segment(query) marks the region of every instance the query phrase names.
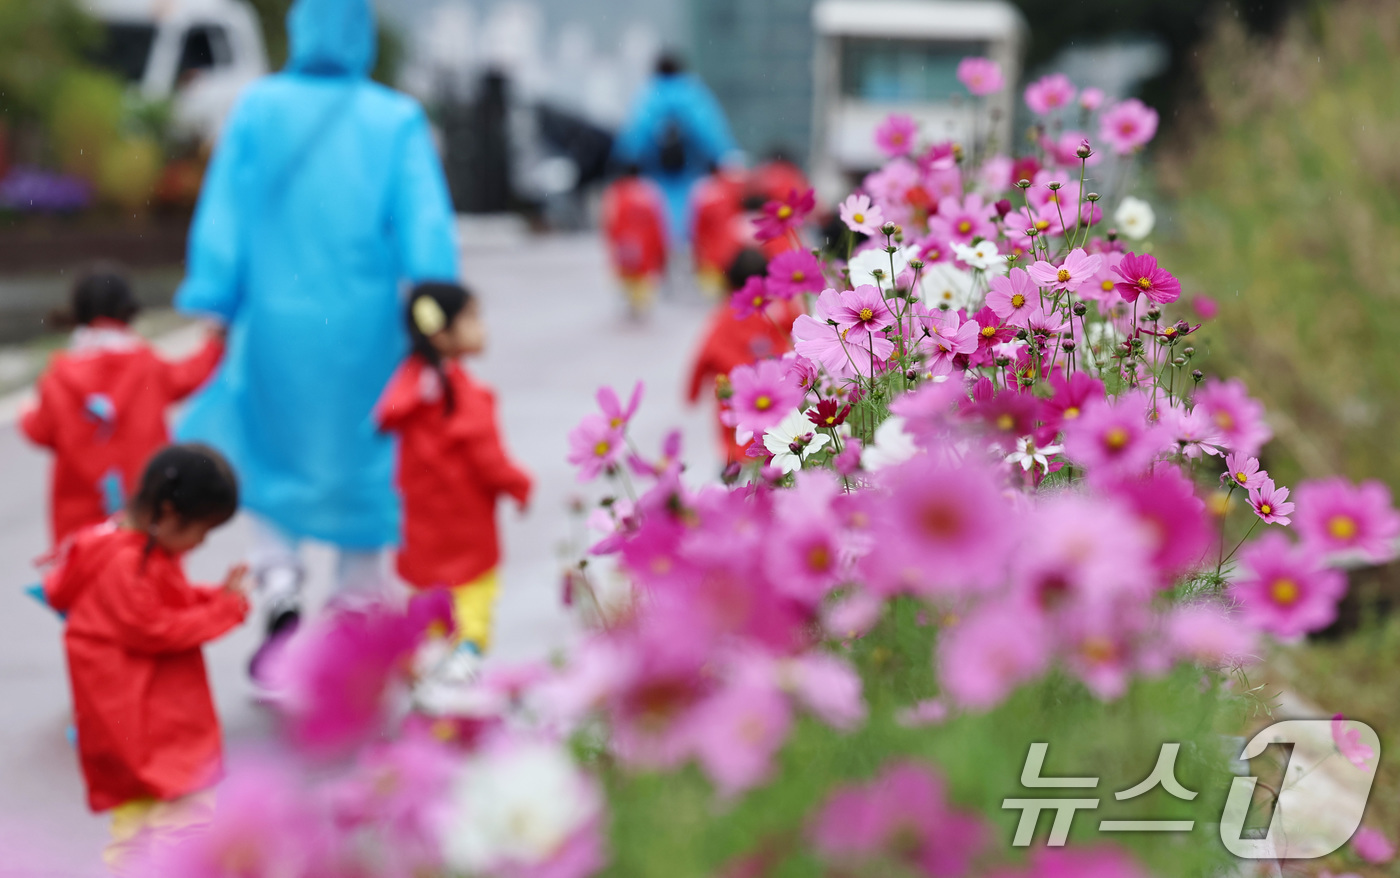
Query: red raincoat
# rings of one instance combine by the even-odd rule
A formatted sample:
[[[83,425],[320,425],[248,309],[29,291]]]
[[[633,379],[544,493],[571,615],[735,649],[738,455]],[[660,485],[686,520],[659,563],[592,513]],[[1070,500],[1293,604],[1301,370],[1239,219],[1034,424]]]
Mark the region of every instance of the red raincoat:
[[[67,616],[64,639],[73,698],[79,752],[91,810],[104,811],[140,797],[172,800],[211,786],[221,773],[221,735],[200,647],[241,623],[249,609],[246,599],[237,593],[190,585],[178,559],[156,546],[147,553],[147,535],[108,523],[80,531],[64,548],[44,584],[47,602]]]
[[[692,236],[695,261],[698,269],[724,273],[747,241],[741,231],[743,184],[731,175],[719,172],[702,179],[695,185],[693,197],[693,232]]]
[[[601,207],[602,224],[614,270],[622,279],[633,280],[657,277],[664,272],[667,262],[667,236],[664,198],[655,185],[639,177],[624,177],[610,184],[604,192]]]
[[[727,374],[737,366],[751,364],[762,359],[778,357],[792,349],[790,329],[798,314],[793,306],[783,303],[771,307],[778,315],[772,319],[759,312],[740,319],[727,303],[717,307],[708,325],[704,339],[693,363],[687,397],[691,403],[697,402],[703,389],[718,376]],[[740,445],[735,442],[733,429],[716,420],[720,438],[729,461],[744,461],[746,445]]]
[[[396,565],[402,579],[419,588],[454,587],[469,583],[499,565],[500,551],[495,512],[498,498],[505,493],[525,505],[531,492],[531,477],[508,456],[502,444],[496,418],[494,393],[473,380],[456,361],[443,366],[454,391],[455,409],[448,415],[437,375],[424,359],[412,355],[392,378],[379,405],[378,417],[382,430],[399,433],[398,483],[404,502],[403,538]]]
[[[111,473],[119,483],[121,497],[129,497],[136,489],[148,458],[169,441],[165,415],[169,406],[193,393],[213,373],[223,353],[223,342],[217,337],[212,337],[198,353],[185,360],[170,363],[160,358],[145,342],[119,324],[100,322],[87,329],[88,337],[104,337],[95,344],[56,354],[38,384],[38,402],[24,414],[19,425],[31,441],[54,450],[50,512],[54,546],[82,527],[102,522],[115,511]]]

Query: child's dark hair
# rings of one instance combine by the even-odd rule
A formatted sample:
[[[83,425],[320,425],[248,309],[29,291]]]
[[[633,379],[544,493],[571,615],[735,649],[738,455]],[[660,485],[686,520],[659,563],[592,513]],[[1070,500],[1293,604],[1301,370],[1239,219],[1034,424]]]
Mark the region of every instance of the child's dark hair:
[[[55,323],[66,328],[89,325],[101,318],[127,324],[140,312],[140,307],[124,274],[115,265],[99,264],[86,271],[75,283],[71,292],[69,310],[65,312],[57,312],[53,317]]]
[[[751,247],[740,250],[731,262],[726,272],[726,280],[731,291],[737,291],[743,288],[750,277],[767,275],[768,261],[766,257],[760,250]]]
[[[235,515],[239,504],[239,492],[236,474],[227,459],[217,450],[199,443],[185,443],[166,446],[153,455],[146,467],[137,491],[128,505],[129,513],[153,528],[169,510],[182,521],[205,523],[216,526],[224,523]]]
[[[445,414],[455,410],[455,395],[445,373],[442,355],[432,343],[431,336],[450,328],[453,322],[471,303],[474,295],[461,285],[443,282],[427,282],[414,286],[408,298],[406,316],[412,351],[426,361],[437,373],[442,388]]]

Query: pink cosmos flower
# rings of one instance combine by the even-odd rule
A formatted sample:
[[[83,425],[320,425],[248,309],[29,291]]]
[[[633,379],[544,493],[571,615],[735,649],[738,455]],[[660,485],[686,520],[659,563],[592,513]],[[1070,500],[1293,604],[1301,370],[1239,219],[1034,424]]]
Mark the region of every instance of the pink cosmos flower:
[[[945,198],[938,202],[938,213],[928,219],[930,234],[939,240],[969,245],[976,238],[990,239],[996,236],[996,226],[991,220],[994,210],[980,195],[973,193],[960,200],[953,198]]]
[[[624,435],[619,429],[613,427],[606,416],[590,413],[568,435],[570,449],[567,460],[579,468],[578,478],[580,482],[590,481],[605,470],[609,470],[617,465],[626,450]]]
[[[642,382],[638,381],[634,387],[625,408],[621,405],[618,395],[611,387],[605,386],[598,390],[596,399],[603,414],[608,418],[609,426],[616,430],[625,430],[638,409],[642,396],[644,387]]]
[[[1159,120],[1158,113],[1135,98],[1130,98],[1106,110],[1100,118],[1100,139],[1108,144],[1120,155],[1128,155],[1150,142],[1155,135]]]
[[[1076,372],[1066,379],[1061,372],[1055,371],[1048,377],[1053,396],[1040,402],[1040,418],[1048,430],[1052,431],[1050,438],[1066,423],[1077,420],[1090,402],[1105,399],[1104,383],[1082,372]]]
[[[1267,524],[1289,525],[1291,520],[1287,515],[1294,510],[1295,503],[1287,502],[1290,490],[1286,487],[1276,488],[1273,479],[1263,477],[1249,490],[1249,501],[1257,516]]]
[[[896,723],[907,728],[918,728],[941,725],[951,715],[948,706],[941,699],[925,699],[897,712],[895,716]]]
[[[876,129],[875,136],[876,144],[884,154],[892,158],[906,156],[913,150],[918,132],[918,125],[912,117],[904,114],[892,114]]]
[[[778,360],[761,360],[754,364],[737,366],[730,374],[729,378],[733,391],[726,417],[726,423],[736,428],[736,438],[742,442],[754,435],[761,435],[776,425],[804,400],[805,392],[788,380],[788,369]]]
[[[862,696],[862,679],[848,663],[828,653],[820,651],[810,651],[784,663],[779,672],[781,684],[809,711],[824,722],[836,729],[849,730],[857,728],[866,719],[866,706]]]
[[[1057,138],[1042,137],[1041,144],[1052,163],[1066,169],[1075,174],[1081,163],[1088,167],[1094,167],[1102,161],[1102,154],[1093,150],[1085,132],[1071,129],[1062,133]],[[1077,197],[1072,205],[1066,201],[1064,205],[1068,212],[1078,205]],[[1089,149],[1089,155],[1081,157],[1079,154],[1082,149]]]
[[[755,236],[762,242],[782,237],[790,231],[799,229],[815,208],[815,190],[808,189],[804,193],[793,189],[786,198],[767,202],[763,207],[761,214],[755,219]]]
[[[1326,627],[1335,619],[1337,604],[1346,592],[1346,579],[1340,572],[1324,567],[1320,555],[1311,547],[1291,545],[1287,539],[1277,532],[1270,532],[1245,548],[1240,555],[1241,575],[1231,588],[1231,593],[1241,605],[1245,624],[1289,639]]]
[[[1297,504],[1298,530],[1304,542],[1322,552],[1356,550],[1375,563],[1383,563],[1395,557],[1397,539],[1400,535],[1400,516],[1393,508],[1389,489],[1379,481],[1368,481],[1354,486],[1340,476],[1303,482],[1298,489]]]
[[[1121,481],[1109,486],[1109,491],[1127,504],[1152,536],[1154,565],[1160,572],[1164,584],[1183,571],[1193,569],[1201,564],[1214,539],[1204,502],[1196,494],[1193,482],[1178,467],[1159,467],[1146,477]]]
[[[1351,846],[1356,855],[1366,862],[1374,864],[1383,864],[1389,862],[1395,858],[1395,847],[1383,833],[1371,827],[1361,827],[1351,839]]]
[[[1034,309],[1039,303],[1039,292],[1035,283],[1027,271],[1015,266],[1006,276],[994,275],[989,279],[990,289],[986,298],[986,303],[996,315],[1008,324],[1014,326],[1025,327]]]
[[[996,93],[1004,87],[1004,78],[999,64],[989,58],[971,56],[961,59],[956,70],[957,78],[973,96],[982,97]]]
[[[947,801],[943,781],[929,769],[914,762],[894,763],[868,785],[840,788],[829,798],[812,823],[810,834],[817,851],[827,858],[854,867],[865,861],[892,858],[931,878],[956,878],[965,874],[973,858],[985,844],[987,832],[980,818],[953,809]]]
[[[1027,319],[1026,327],[1034,337],[1048,338],[1060,335],[1071,327],[1059,307],[1036,305]],[[1055,360],[1053,351],[1049,361]]]
[[[1108,846],[1090,847],[1076,847],[1053,848],[1047,847],[1037,847],[1031,852],[1028,866],[1017,870],[1001,870],[989,873],[989,878],[1148,878],[1149,873],[1141,868],[1128,854]]]
[[[1079,96],[1080,107],[1089,112],[1097,110],[1102,104],[1105,96],[1103,90],[1093,87],[1083,89]]]
[[[1024,96],[1027,105],[1036,115],[1046,115],[1069,105],[1074,99],[1076,91],[1071,81],[1064,74],[1053,73],[1043,77],[1027,86]]]
[[[1031,277],[1039,286],[1054,290],[1065,290],[1073,292],[1093,277],[1099,269],[1102,259],[1100,255],[1089,255],[1081,248],[1074,248],[1059,267],[1043,260],[1032,265],[1028,271]]]
[[[1261,470],[1260,463],[1257,458],[1237,453],[1233,453],[1226,456],[1226,476],[1240,488],[1251,489],[1260,481],[1268,477],[1268,473]]]
[[[1175,442],[1178,449],[1187,460],[1195,460],[1203,455],[1220,456],[1224,440],[1213,421],[1203,412],[1172,407],[1162,413],[1160,421],[1163,428]]]
[[[921,322],[929,333],[920,342],[920,348],[929,354],[930,365],[951,360],[959,354],[971,354],[977,350],[980,328],[976,321],[961,319],[958,311],[948,310],[931,311]]]
[[[938,644],[938,671],[941,684],[948,697],[958,704],[972,709],[987,710],[1000,703],[1020,685],[1038,677],[1047,670],[1051,656],[1050,636],[1040,615],[1026,610],[1022,605],[987,603],[941,633]]]
[[[776,298],[787,300],[805,293],[817,293],[826,285],[821,263],[811,253],[802,251],[788,251],[773,258],[768,267],[768,286]]]
[[[853,193],[839,206],[839,214],[842,221],[851,231],[868,236],[879,235],[886,219],[879,207],[873,204],[868,195],[857,193]]]
[[[771,774],[773,758],[789,734],[792,724],[792,710],[782,694],[770,681],[751,679],[722,689],[700,706],[691,731],[699,764],[724,798],[730,798],[761,783]]]
[[[1246,663],[1256,647],[1253,634],[1228,614],[1223,607],[1204,602],[1179,607],[1172,611],[1166,621],[1167,640],[1174,655],[1207,665],[1238,665]]]
[[[1348,727],[1344,714],[1336,713],[1331,722],[1331,734],[1335,745],[1340,753],[1359,769],[1369,772],[1372,767],[1368,765],[1368,761],[1376,756],[1375,751],[1367,744],[1361,740],[1361,733],[1359,729]]]
[[[1139,394],[1130,394],[1119,398],[1116,402],[1095,402],[1085,407],[1081,416],[1064,426],[1066,455],[1086,467],[1092,473],[1134,475],[1144,471],[1163,447],[1158,428],[1147,423],[1147,400]]]
[[[848,332],[848,327],[840,325],[842,319],[850,319],[849,306],[856,304],[855,318],[864,323],[861,316],[864,306],[858,304],[867,298],[845,299],[833,289],[828,289],[817,298],[816,317],[800,315],[793,325],[794,348],[798,355],[822,366],[832,378],[840,379],[870,373],[873,364],[877,370],[894,351],[894,344],[882,334],[866,332]],[[876,309],[871,307],[870,321],[877,321]],[[888,307],[884,305],[884,314],[889,317]]]
[[[1153,302],[1163,304],[1174,302],[1181,296],[1181,284],[1173,275],[1158,266],[1156,258],[1149,254],[1138,255],[1128,252],[1113,271],[1122,279],[1114,285],[1123,299],[1130,302],[1136,301],[1139,295],[1143,295]]]
[[[874,333],[892,324],[894,318],[879,288],[869,284],[862,284],[851,290],[843,291],[839,294],[837,303],[827,306],[830,316],[844,332]],[[822,298],[827,298],[832,289],[822,292]]]
[[[1236,452],[1248,456],[1257,456],[1261,448],[1273,435],[1264,418],[1264,406],[1250,397],[1243,382],[1235,377],[1223,382],[1213,379],[1207,380],[1196,394],[1195,404],[1213,420],[1224,438],[1227,447]]]
[[[774,300],[774,292],[767,278],[755,275],[748,278],[743,287],[731,294],[729,303],[735,317],[741,320],[763,312]]]
[[[1078,292],[1081,298],[1101,303],[1106,306],[1111,306],[1122,301],[1115,288],[1119,278],[1115,270],[1123,257],[1123,253],[1110,252],[1101,254],[1104,260],[1093,280],[1080,287]]]

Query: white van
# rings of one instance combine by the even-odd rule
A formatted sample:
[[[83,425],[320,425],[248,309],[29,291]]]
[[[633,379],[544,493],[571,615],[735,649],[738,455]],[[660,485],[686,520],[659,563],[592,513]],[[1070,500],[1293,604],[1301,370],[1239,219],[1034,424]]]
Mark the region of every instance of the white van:
[[[153,100],[172,99],[176,133],[214,141],[243,86],[268,71],[268,62],[257,17],[245,0],[83,0],[85,9],[103,25],[104,36],[95,61],[121,77],[141,96]]]
[[[1016,86],[1026,25],[1017,8],[1002,0],[821,0],[812,10],[816,37],[812,174],[820,196],[829,203],[847,193],[854,181],[885,161],[875,144],[874,130],[893,112],[913,116],[927,137],[970,143],[973,132],[972,102],[956,78],[957,63],[967,55],[987,56],[1001,64],[1008,88],[990,99],[1000,115],[993,134],[1005,150],[1009,144]]]

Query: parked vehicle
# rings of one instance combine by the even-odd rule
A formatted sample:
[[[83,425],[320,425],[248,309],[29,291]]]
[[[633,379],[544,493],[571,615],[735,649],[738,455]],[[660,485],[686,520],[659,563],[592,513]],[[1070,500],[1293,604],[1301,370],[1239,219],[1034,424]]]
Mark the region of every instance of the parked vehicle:
[[[813,23],[816,34],[812,172],[819,195],[829,203],[846,191],[861,176],[884,162],[875,144],[874,129],[893,112],[913,116],[927,136],[970,143],[974,135],[984,140],[990,136],[1006,148],[1011,133],[1014,85],[1018,79],[1026,26],[1017,8],[1001,0],[823,0],[813,7]],[[998,112],[993,126],[974,132],[973,104],[955,76],[958,60],[969,55],[984,55],[1000,63],[1009,87],[990,99]]]
[[[85,9],[102,23],[105,35],[94,60],[124,79],[144,99],[172,101],[174,133],[214,141],[243,86],[268,71],[267,58],[256,15],[244,0],[84,0]]]

